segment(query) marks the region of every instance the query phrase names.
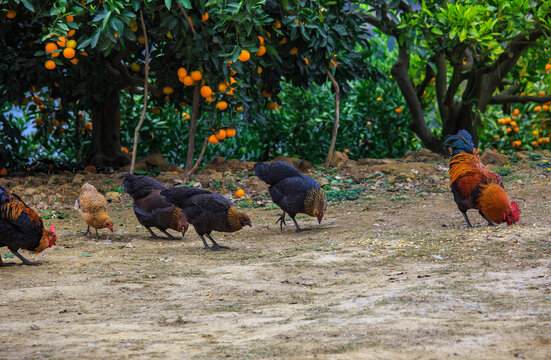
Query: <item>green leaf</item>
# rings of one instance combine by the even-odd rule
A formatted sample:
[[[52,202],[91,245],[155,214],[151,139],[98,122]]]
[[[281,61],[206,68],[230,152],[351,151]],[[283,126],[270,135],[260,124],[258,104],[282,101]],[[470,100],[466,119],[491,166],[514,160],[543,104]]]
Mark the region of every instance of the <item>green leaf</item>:
[[[170,10],[171,9],[172,1],[173,0],[165,0],[165,6],[168,7],[166,8]]]
[[[100,29],[97,29],[91,39],[91,47],[94,48],[95,48],[99,38],[101,31]]]
[[[189,0],[178,0],[178,1],[183,7],[187,9],[191,9],[192,7],[192,6]]]
[[[32,4],[31,4],[29,0],[21,0],[21,1],[26,8],[32,12],[34,12],[34,8]]]

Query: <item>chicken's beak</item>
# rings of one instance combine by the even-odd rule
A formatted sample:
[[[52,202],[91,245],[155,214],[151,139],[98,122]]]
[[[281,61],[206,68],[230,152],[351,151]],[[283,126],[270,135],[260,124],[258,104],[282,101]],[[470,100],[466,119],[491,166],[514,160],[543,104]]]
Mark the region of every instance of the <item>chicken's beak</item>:
[[[251,227],[252,227],[252,225],[250,221],[247,221],[246,224],[247,225]]]
[[[319,223],[320,225],[323,218],[323,215],[317,217],[318,221],[318,225]]]
[[[112,232],[114,232],[113,227],[109,227],[109,230]]]

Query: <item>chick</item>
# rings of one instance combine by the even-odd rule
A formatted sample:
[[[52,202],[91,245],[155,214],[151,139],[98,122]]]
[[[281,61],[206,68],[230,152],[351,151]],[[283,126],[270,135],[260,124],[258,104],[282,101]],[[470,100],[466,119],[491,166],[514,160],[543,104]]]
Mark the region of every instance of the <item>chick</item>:
[[[88,226],[88,228],[85,235],[90,232],[90,227],[95,228],[97,237],[99,238],[98,229],[109,228],[113,233],[113,223],[106,211],[107,202],[102,194],[99,193],[94,186],[86,182],[81,188],[80,194],[75,203],[75,207],[78,209],[80,214]]]

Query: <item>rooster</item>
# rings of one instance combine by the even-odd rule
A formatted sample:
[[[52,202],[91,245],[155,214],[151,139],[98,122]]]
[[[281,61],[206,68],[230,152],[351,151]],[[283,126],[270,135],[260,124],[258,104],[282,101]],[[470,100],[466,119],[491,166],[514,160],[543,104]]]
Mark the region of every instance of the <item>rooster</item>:
[[[181,209],[176,207],[159,194],[161,191],[167,189],[163,184],[148,176],[140,175],[124,174],[119,178],[124,178],[123,184],[127,193],[131,195],[133,199],[133,209],[138,220],[151,234],[155,238],[161,238],[152,231],[151,227],[155,227],[168,236],[169,239],[177,239],[165,230],[172,229],[182,233],[184,237],[189,225]]]
[[[52,247],[57,242],[57,236],[53,225],[50,225],[49,231],[45,229],[42,221],[35,212],[31,209],[17,196],[0,187],[0,247],[6,246],[15,255],[26,265],[40,265],[40,262],[31,262],[20,254],[18,250],[23,249],[39,253],[48,248]],[[13,265],[13,263],[3,263],[0,255],[0,266],[9,265]]]
[[[270,164],[266,164],[261,162],[255,164],[254,168],[256,176],[261,180],[270,185],[269,190],[272,200],[284,211],[275,224],[280,223],[280,230],[285,224],[285,213],[289,214],[296,227],[297,232],[302,231],[295,218],[297,213],[304,213],[317,218],[320,224],[327,207],[326,195],[317,182],[309,176],[301,174],[295,167],[285,162],[280,161],[276,161]]]
[[[96,228],[96,235],[99,239],[98,229],[108,228],[113,233],[113,223],[106,211],[107,203],[103,195],[98,192],[94,186],[86,182],[81,188],[80,194],[75,203],[75,206],[88,226],[86,233],[84,235],[90,233],[90,227]]]
[[[234,207],[232,202],[219,194],[215,194],[207,190],[190,187],[178,187],[161,191],[161,195],[165,197],[169,202],[182,209],[189,223],[193,224],[196,231],[203,242],[205,249],[212,250],[217,250],[229,247],[218,244],[211,236],[211,231],[230,232],[235,232],[247,225],[252,226],[249,216],[244,213],[239,211]],[[205,234],[211,241],[214,246],[209,246],[204,238]]]
[[[453,153],[450,163],[449,175],[452,192],[458,208],[466,220],[468,227],[472,227],[466,213],[470,209],[478,209],[481,216],[492,226],[506,221],[507,225],[512,225],[519,221],[520,211],[518,204],[510,201],[504,189],[502,180],[499,175],[491,171],[481,162],[478,150],[474,146],[471,135],[466,130],[461,130],[455,135],[448,137],[445,144],[451,146]]]

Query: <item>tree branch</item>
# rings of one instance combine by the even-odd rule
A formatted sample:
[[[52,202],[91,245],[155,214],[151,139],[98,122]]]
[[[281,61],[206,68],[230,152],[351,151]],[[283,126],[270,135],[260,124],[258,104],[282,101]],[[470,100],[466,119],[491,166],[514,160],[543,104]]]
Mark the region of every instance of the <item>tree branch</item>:
[[[502,94],[498,95],[492,96],[489,102],[491,104],[498,104],[517,103],[526,104],[531,102],[538,103],[545,103],[551,101],[551,95],[543,96],[544,97],[536,96],[531,96],[509,95],[505,95]]]
[[[426,70],[425,77],[421,84],[418,87],[416,92],[419,99],[421,99],[421,97],[426,88],[429,84],[431,80],[434,76],[435,75],[431,65],[427,62],[426,66]]]
[[[188,15],[186,11],[180,3],[179,1],[176,1],[177,4],[183,14],[189,25],[193,34],[196,35],[197,33],[194,27],[193,23],[191,19]]]
[[[185,175],[184,182],[185,182],[189,181],[189,177],[198,169],[202,161],[204,154],[205,154],[208,143],[208,137],[205,137],[199,156],[195,164],[191,170],[187,173]]]
[[[139,136],[139,132],[143,124],[147,110],[148,92],[149,63],[149,53],[148,38],[142,11],[140,11],[140,18],[143,32],[145,40],[145,66],[144,91],[144,102],[141,117],[137,126],[135,129],[132,156],[131,164],[130,169],[130,173],[133,173],[135,166],[136,159],[137,153],[137,149]]]

